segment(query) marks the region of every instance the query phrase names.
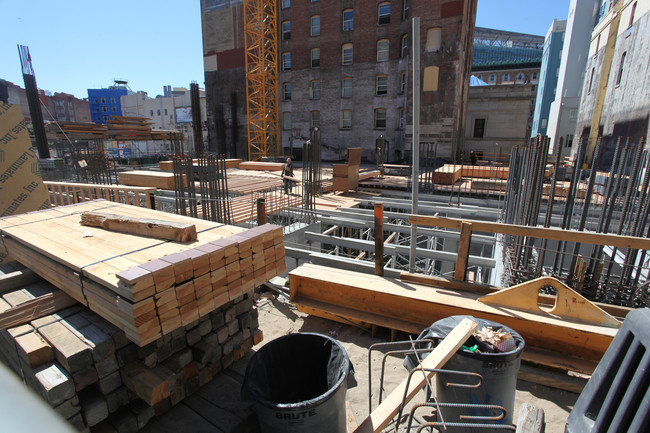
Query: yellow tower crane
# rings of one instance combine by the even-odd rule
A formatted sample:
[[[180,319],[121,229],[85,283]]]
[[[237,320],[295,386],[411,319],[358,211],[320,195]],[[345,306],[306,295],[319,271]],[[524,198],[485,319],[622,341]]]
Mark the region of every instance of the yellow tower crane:
[[[266,156],[278,155],[279,141],[278,108],[278,64],[277,45],[278,41],[277,28],[277,0],[244,0],[245,16],[246,72],[247,85],[248,145],[249,158],[252,162]]]

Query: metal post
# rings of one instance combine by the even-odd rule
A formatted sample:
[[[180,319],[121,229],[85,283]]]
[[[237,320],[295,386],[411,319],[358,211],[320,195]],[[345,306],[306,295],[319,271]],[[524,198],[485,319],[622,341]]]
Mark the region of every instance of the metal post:
[[[383,213],[383,203],[374,203],[374,228],[375,250],[375,274],[382,277],[384,273],[384,236]]]
[[[257,221],[258,225],[264,225],[266,222],[266,214],[265,199],[263,198],[258,198],[257,201]]]
[[[413,64],[413,104],[412,121],[413,125],[412,142],[412,156],[413,160],[412,167],[412,213],[417,215],[418,209],[419,167],[419,144],[420,102],[420,18],[416,17],[412,19],[412,42]],[[417,241],[417,226],[412,223],[411,230],[411,239],[409,263],[409,272],[415,272],[415,257]]]

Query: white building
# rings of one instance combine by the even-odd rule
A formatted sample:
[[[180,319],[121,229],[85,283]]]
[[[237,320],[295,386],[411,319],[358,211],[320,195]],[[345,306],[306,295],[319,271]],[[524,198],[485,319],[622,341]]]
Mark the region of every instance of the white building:
[[[151,118],[153,122],[152,129],[157,130],[175,130],[182,131],[184,135],[184,148],[191,153],[195,151],[192,123],[191,98],[189,88],[165,86],[163,95],[158,95],[154,98],[149,97],[147,93],[142,91],[126,95],[120,97],[123,116],[134,116]],[[199,93],[201,109],[201,122],[203,127],[206,120],[205,93],[204,89],[199,89]],[[204,149],[207,149],[207,132],[204,130]]]
[[[567,22],[556,90],[555,99],[550,106],[548,126],[546,133],[551,138],[551,150],[560,137],[564,137],[564,144],[561,152],[564,157],[570,155],[575,133],[582,88],[592,31],[596,20],[600,4],[600,0],[571,0]]]

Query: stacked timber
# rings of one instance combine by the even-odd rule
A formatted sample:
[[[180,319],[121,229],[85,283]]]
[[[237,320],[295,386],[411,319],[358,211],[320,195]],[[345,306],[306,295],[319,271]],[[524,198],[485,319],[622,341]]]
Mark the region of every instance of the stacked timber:
[[[349,148],[347,158],[348,162],[345,164],[333,164],[333,191],[343,191],[354,190],[358,188],[359,180],[359,169],[361,157],[361,148]]]
[[[20,377],[58,413],[78,430],[134,432],[144,427],[153,416],[163,413],[210,382],[215,375],[245,355],[250,348],[262,340],[262,334],[258,327],[258,318],[251,291],[230,301],[201,317],[145,346],[140,347],[128,339],[125,333],[109,322],[79,304],[39,317],[22,312],[22,324],[0,330],[0,359]],[[42,280],[25,284],[17,284],[0,297],[0,319],[4,325],[8,316],[15,320],[18,314],[12,313],[23,305],[53,294],[62,293],[52,285]],[[0,283],[7,282],[0,274]]]
[[[58,122],[58,128],[53,128],[53,130],[56,134],[56,139],[66,139],[66,137],[73,139],[100,139],[108,137],[107,129],[106,125],[93,123],[62,122]]]
[[[129,339],[139,345],[144,346],[206,315],[286,270],[282,227],[267,225],[246,229],[100,200],[73,205],[0,219],[0,230],[8,254],[122,330]],[[147,225],[151,221],[195,224],[198,237],[196,241],[185,243],[80,225],[81,214],[92,211],[141,221]]]
[[[244,170],[269,171],[280,171],[284,168],[284,163],[267,162],[257,161],[247,161],[239,163],[239,169]]]
[[[168,190],[174,190],[174,173],[141,170],[118,172],[119,184],[126,185],[144,187],[151,187]],[[187,180],[185,175],[182,175],[184,183],[186,184]]]
[[[152,119],[145,117],[112,116],[107,122],[108,133],[113,139],[122,140],[150,140],[152,132],[151,126],[153,123]]]
[[[241,163],[242,163],[242,159],[225,159],[225,168],[238,168]],[[165,161],[159,161],[159,169],[163,171],[173,171],[173,161],[169,160]],[[196,166],[198,165],[198,159],[193,159],[193,165]]]

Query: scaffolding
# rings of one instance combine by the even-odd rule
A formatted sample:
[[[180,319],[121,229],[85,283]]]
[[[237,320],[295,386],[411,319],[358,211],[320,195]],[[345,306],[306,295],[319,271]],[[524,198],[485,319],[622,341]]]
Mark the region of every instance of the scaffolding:
[[[245,0],[245,9],[246,76],[248,128],[248,155],[250,160],[260,160],[264,157],[277,155],[279,146],[278,101],[277,23],[276,2],[272,0]]]

